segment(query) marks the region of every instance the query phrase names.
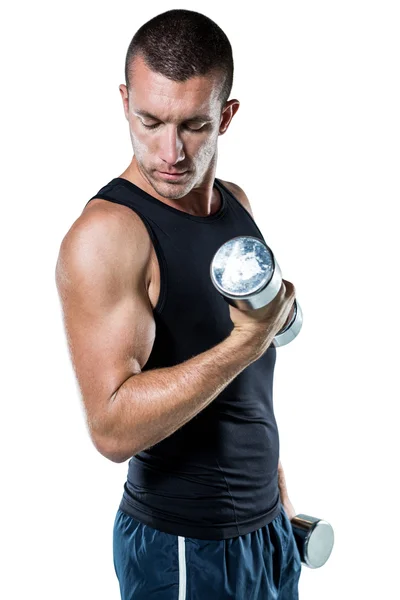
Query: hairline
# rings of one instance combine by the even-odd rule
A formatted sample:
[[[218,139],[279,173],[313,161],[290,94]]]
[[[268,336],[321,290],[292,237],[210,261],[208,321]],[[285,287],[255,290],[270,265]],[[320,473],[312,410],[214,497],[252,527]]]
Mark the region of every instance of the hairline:
[[[228,99],[224,100],[222,95],[228,75],[228,72],[224,71],[219,67],[212,67],[208,72],[201,74],[197,74],[190,78],[185,80],[173,79],[170,80],[177,83],[181,83],[190,79],[197,77],[209,77],[221,74],[225,77],[220,87],[218,98],[221,102],[221,108],[224,106],[227,100]],[[131,74],[134,69],[133,65],[136,58],[141,57],[145,63],[146,67],[152,72],[165,77],[165,76],[162,72],[152,69],[147,60],[146,61],[146,56],[142,49],[138,49],[131,57],[128,67],[128,80],[126,84],[128,95],[131,83]]]

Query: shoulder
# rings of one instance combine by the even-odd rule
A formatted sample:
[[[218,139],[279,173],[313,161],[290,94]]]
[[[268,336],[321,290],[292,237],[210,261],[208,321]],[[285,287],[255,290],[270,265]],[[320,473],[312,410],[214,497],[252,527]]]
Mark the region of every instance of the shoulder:
[[[220,179],[221,183],[227,188],[244,207],[250,214],[254,218],[249,200],[243,189],[239,186],[237,184]]]
[[[120,205],[110,206],[112,203],[96,199],[89,202],[67,232],[61,242],[56,267],[56,273],[64,282],[67,274],[72,274],[76,277],[87,276],[95,271],[102,275],[106,269],[115,272],[124,267],[128,269],[134,265],[141,270],[147,267],[151,253],[151,241],[146,228],[139,216],[127,207]]]
[[[94,198],[85,206],[81,214],[72,226],[66,235],[64,240],[84,238],[88,241],[92,241],[103,245],[119,243],[122,247],[127,242],[146,244],[150,245],[151,241],[146,227],[138,214],[130,208],[121,204],[112,202],[99,198]]]

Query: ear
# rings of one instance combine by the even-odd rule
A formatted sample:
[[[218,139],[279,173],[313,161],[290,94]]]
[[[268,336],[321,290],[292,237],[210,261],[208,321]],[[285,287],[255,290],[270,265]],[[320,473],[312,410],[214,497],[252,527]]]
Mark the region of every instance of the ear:
[[[239,109],[240,103],[236,98],[231,100],[227,101],[221,115],[221,119],[219,129],[219,135],[223,135],[227,130],[233,117]]]
[[[129,102],[128,91],[126,85],[122,84],[119,86],[119,90],[121,94],[125,116],[125,117],[129,122]]]

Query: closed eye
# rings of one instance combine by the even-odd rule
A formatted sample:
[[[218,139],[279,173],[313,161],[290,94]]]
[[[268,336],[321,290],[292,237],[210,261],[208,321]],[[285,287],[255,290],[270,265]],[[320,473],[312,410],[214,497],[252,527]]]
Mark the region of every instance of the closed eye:
[[[203,124],[203,125],[197,128],[190,127],[189,125],[182,126],[190,131],[197,132],[195,131],[200,131],[204,128],[205,124]],[[154,130],[160,126],[160,123],[158,123],[151,125],[147,125],[141,121],[142,124],[145,128]]]
[[[159,125],[160,124],[147,125],[142,122],[143,127],[147,128],[148,129],[154,129],[158,127]]]

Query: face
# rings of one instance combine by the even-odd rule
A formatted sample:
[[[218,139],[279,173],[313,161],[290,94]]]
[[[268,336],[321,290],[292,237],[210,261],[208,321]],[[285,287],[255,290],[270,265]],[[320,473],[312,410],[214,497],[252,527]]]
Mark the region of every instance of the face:
[[[150,70],[141,57],[136,57],[132,66],[129,95],[125,84],[119,87],[123,99],[125,115],[129,123],[130,134],[135,158],[140,173],[160,196],[171,199],[179,199],[186,195],[194,188],[205,186],[213,181],[216,163],[218,136],[224,134],[240,104],[237,100],[231,100],[222,107],[218,97],[221,84],[220,75],[196,76],[185,82],[176,82]],[[174,171],[181,174],[173,176]]]

